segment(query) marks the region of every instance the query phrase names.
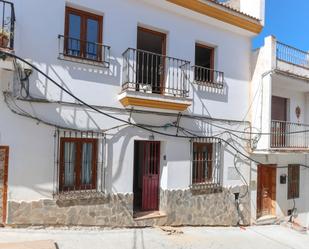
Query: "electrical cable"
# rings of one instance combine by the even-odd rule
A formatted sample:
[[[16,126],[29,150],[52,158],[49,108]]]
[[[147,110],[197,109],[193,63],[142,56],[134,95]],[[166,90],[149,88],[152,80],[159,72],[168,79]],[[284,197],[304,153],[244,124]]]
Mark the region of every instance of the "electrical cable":
[[[124,112],[131,113],[139,114],[152,115],[164,116],[177,118],[178,114],[177,113],[163,112],[153,111],[143,110],[133,109],[114,107],[109,106],[105,106],[99,105],[101,106],[91,105],[93,106],[102,109],[110,111]],[[189,114],[182,114],[182,118],[192,119],[197,120],[211,120],[215,122],[219,122],[231,124],[234,123],[236,124],[241,123],[241,124],[246,123],[250,126],[250,122],[248,121],[242,121],[229,119],[211,118],[208,116],[204,116]],[[82,106],[80,105],[82,104],[63,101],[58,101],[48,100],[40,98],[33,98],[25,100],[21,98],[17,100],[23,101],[39,103],[53,103],[58,104],[67,105]]]
[[[184,138],[189,138],[191,137],[185,134],[187,133],[195,138],[200,136],[196,135],[189,131],[178,125],[174,125],[177,129],[177,134],[175,135],[170,134],[157,131],[149,128],[145,125],[138,124],[134,124],[120,118],[115,117],[100,110],[88,104],[64,88],[43,72],[35,66],[29,63],[25,60],[15,55],[8,53],[4,52],[4,54],[11,56],[22,61],[30,66],[43,75],[49,80],[62,90],[75,99],[81,104],[103,115],[116,120],[124,124],[105,130],[106,131],[127,126],[134,126],[147,131],[166,136],[170,136]],[[221,140],[237,152],[234,156],[234,166],[237,172],[246,186],[246,191],[243,195],[238,198],[243,199],[249,192],[249,187],[248,183],[245,178],[240,171],[237,166],[237,158],[240,158],[238,153],[252,162],[259,164],[262,164],[254,159],[253,159],[240,151],[233,145],[224,139],[220,138]],[[244,139],[234,134],[233,132],[237,133],[246,134],[253,135],[251,134],[260,135],[271,135],[275,133],[258,133],[242,131],[231,129],[213,124],[212,122],[206,122],[204,118],[201,122],[205,122],[213,126],[221,129],[226,131],[217,135],[222,135],[225,133],[229,134],[230,136],[234,136],[240,139]],[[20,78],[21,86],[22,84],[21,95],[24,97],[22,94],[22,89],[24,89],[26,93],[26,99],[29,97],[29,78],[30,74],[26,74],[25,78]],[[23,112],[22,114],[10,108],[14,113],[35,119],[39,122],[42,122],[49,125],[53,125],[53,124],[43,121],[38,118],[31,115],[20,108],[18,106],[15,102],[14,104],[19,110]],[[309,132],[309,130],[302,130],[304,131],[284,132],[284,134],[297,134]],[[292,222],[293,213],[295,209],[295,199],[293,198],[293,209],[290,219]],[[181,129],[184,135],[178,135],[178,129]],[[302,167],[309,168],[307,165],[301,165]],[[8,106],[9,105],[5,95],[5,100]],[[154,128],[162,128],[162,126],[158,127],[151,126]],[[68,127],[61,127],[65,129],[68,129]],[[27,86],[25,86],[25,81],[27,82]],[[251,108],[252,103],[249,107]],[[232,139],[233,143],[235,141]]]
[[[195,138],[214,138],[211,136],[199,136],[194,134],[192,137],[183,135],[176,135],[168,133],[166,133],[151,129],[139,124],[132,123],[128,121],[114,116],[110,114],[104,112],[96,108],[82,100],[66,89],[54,80],[49,76],[47,75],[37,67],[24,59],[14,54],[5,51],[1,51],[0,53],[0,57],[4,58],[3,57],[3,55],[12,57],[21,61],[28,65],[45,77],[63,91],[81,104],[90,109],[100,114],[110,118],[118,121],[141,129],[149,132],[164,136],[171,137],[190,139]],[[226,140],[221,138],[217,138],[220,140],[237,152],[242,156],[247,159],[257,164],[262,164],[262,163],[250,157],[241,151],[239,151],[236,147]],[[237,131],[243,133],[245,132]],[[305,166],[308,167],[309,169],[309,166]],[[231,129],[226,129],[229,130]],[[253,133],[248,133],[251,134]]]
[[[34,69],[45,77],[63,91],[76,100],[81,104],[94,111],[108,117],[123,123],[125,124],[110,128],[114,129],[126,126],[134,126],[141,129],[161,135],[165,136],[183,138],[191,138],[185,134],[185,132],[189,134],[195,138],[200,136],[192,133],[177,125],[177,134],[175,135],[158,131],[151,129],[144,125],[134,124],[129,121],[124,120],[120,118],[113,116],[100,110],[85,102],[70,92],[55,81],[50,77],[43,72],[38,68],[25,60],[13,54],[6,52],[1,52],[1,53],[22,61]],[[245,178],[241,173],[237,167],[237,158],[241,158],[237,155],[239,154],[254,163],[261,164],[261,163],[254,159],[253,159],[237,149],[237,148],[226,140],[219,138],[221,140],[238,153],[234,154],[234,166],[236,170],[244,182],[247,187],[246,189],[246,193],[239,198],[244,198],[248,194],[249,190],[248,184]],[[274,133],[258,133],[242,131],[231,129],[224,127],[219,126],[204,120],[201,122],[205,122],[213,126],[224,130],[230,132],[230,136],[236,136],[231,132],[253,135],[251,134],[260,135],[271,135]],[[29,85],[29,78],[30,74],[26,74],[25,78],[19,78],[23,88],[25,88],[27,93],[26,97],[29,98],[29,91],[27,91],[28,87],[29,86],[25,87],[24,83],[26,80]],[[21,109],[19,110],[25,113],[21,114],[11,108],[10,108],[14,113],[35,119],[39,122],[43,121],[25,112]],[[309,130],[304,130],[302,131],[288,132],[284,132],[284,134],[297,134],[309,132]],[[178,129],[181,129],[184,135],[178,135]],[[293,212],[295,208],[295,199],[293,199],[294,203]],[[307,165],[300,165],[303,167],[309,168]],[[5,100],[8,106],[9,105],[5,95]],[[49,125],[51,124],[45,121],[45,123]],[[290,219],[292,220],[293,211]],[[62,128],[67,129],[67,126]],[[19,109],[18,105],[15,106]]]

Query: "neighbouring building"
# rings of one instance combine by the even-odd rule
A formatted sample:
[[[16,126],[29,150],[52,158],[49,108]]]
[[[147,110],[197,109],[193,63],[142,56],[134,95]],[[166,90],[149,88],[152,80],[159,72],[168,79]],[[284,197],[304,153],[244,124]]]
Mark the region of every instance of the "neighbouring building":
[[[270,121],[269,111],[252,110],[252,93],[264,68],[253,75],[251,41],[262,30],[264,23],[264,0],[217,1],[213,0],[67,0],[17,0],[10,2],[0,0],[2,28],[0,35],[1,55],[0,68],[0,151],[1,215],[4,225],[74,225],[127,227],[161,225],[249,225],[257,220],[257,162],[249,157],[253,156],[263,160],[265,156],[251,151],[252,144],[258,150],[263,149],[264,140],[250,135],[252,130],[270,131],[270,126],[259,127],[254,115],[262,113],[262,123]],[[294,94],[301,97],[300,118],[302,123],[306,98],[298,92]],[[269,154],[267,163],[277,163],[277,154]],[[286,203],[282,211],[284,215],[289,203],[283,196],[276,196]],[[277,177],[289,172],[285,169],[278,169]],[[301,160],[296,159],[289,164],[300,164]],[[277,188],[288,186],[277,183]],[[274,77],[284,77],[273,73]],[[271,106],[264,102],[260,105]]]
[[[270,36],[265,38],[264,45],[255,51],[252,60],[252,68],[253,72],[251,94],[251,100],[253,108],[251,117],[253,133],[252,156],[262,164],[257,167],[257,211],[258,217],[265,215],[281,218],[292,216],[295,221],[305,227],[309,227],[309,163],[308,159],[309,145],[309,90],[308,86],[309,78],[309,53],[277,41],[275,37]]]

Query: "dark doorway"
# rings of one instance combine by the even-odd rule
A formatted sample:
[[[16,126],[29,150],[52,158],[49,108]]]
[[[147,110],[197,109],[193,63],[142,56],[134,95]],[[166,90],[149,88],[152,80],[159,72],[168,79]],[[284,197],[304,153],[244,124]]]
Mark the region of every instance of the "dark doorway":
[[[134,194],[134,211],[155,211],[159,209],[159,190],[160,168],[160,142],[154,141],[135,141],[134,148],[134,184],[133,188]]]
[[[195,81],[209,82],[213,82],[214,76],[214,70],[213,72],[214,66],[214,48],[210,47],[200,44],[197,43],[195,46]]]
[[[271,116],[272,122],[272,136],[271,141],[272,147],[285,147],[287,142],[286,132],[287,126],[286,122],[287,120],[287,99],[282,97],[272,96]]]
[[[136,71],[137,85],[136,87],[138,91],[139,89],[149,91],[153,93],[157,93],[162,94],[164,91],[165,62],[166,48],[166,34],[144,28],[138,27],[137,38]]]
[[[287,99],[285,98],[274,96],[272,96],[272,113],[271,111],[272,120],[285,121],[287,121]]]
[[[259,165],[258,168],[258,178],[257,199],[257,218],[267,215],[275,215],[275,211],[276,191],[276,165]]]

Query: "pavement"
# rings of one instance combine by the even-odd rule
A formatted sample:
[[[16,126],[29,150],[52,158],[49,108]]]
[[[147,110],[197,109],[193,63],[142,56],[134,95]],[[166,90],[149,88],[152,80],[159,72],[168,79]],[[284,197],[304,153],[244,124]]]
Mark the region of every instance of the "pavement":
[[[193,227],[169,228],[119,229],[79,228],[73,228],[69,229],[61,228],[49,228],[45,229],[39,228],[15,229],[9,228],[0,228],[0,249],[1,243],[38,241],[47,240],[56,242],[58,249],[157,249],[161,248],[176,249],[261,249],[309,249],[309,234],[299,232],[283,226],[255,226],[243,228],[233,227]]]

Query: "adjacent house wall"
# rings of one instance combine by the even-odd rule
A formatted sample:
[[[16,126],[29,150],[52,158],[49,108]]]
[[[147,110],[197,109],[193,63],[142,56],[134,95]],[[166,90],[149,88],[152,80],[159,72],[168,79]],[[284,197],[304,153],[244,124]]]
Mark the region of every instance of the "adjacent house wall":
[[[252,130],[256,133],[269,133],[270,129],[271,103],[272,89],[272,83],[271,85],[273,70],[276,64],[275,45],[275,37],[270,36],[265,39],[264,44],[265,45],[253,52],[252,56],[251,65],[252,79],[251,83],[250,100],[252,104],[251,114]],[[270,142],[270,136],[260,136],[257,134],[254,135],[255,140],[253,144],[255,150],[264,150],[269,148]]]
[[[265,135],[271,132],[270,126],[271,120],[271,97],[276,96],[283,97],[288,99],[287,107],[288,111],[287,116],[287,121],[303,124],[308,124],[308,107],[307,84],[304,79],[297,78],[301,69],[307,71],[308,70],[283,62],[278,63],[276,56],[276,39],[270,36],[265,38],[264,46],[253,52],[252,59],[252,85],[250,99],[253,104],[251,116],[252,124],[252,129],[258,133],[266,133],[263,135],[256,135],[256,141],[253,145],[252,157],[262,164],[275,165],[277,169],[276,194],[276,217],[283,220],[288,220],[288,210],[292,209],[294,204],[292,200],[288,200],[287,195],[288,193],[287,184],[280,184],[280,176],[288,174],[288,165],[292,164],[309,165],[306,147],[301,153],[301,149],[297,150],[288,149],[276,150],[270,147],[270,135]],[[309,171],[307,167],[300,166],[300,197],[295,200],[295,207],[297,208],[298,214],[294,221],[305,227],[308,227],[309,208],[308,203],[308,177]],[[253,186],[256,186],[257,172],[253,169],[251,177]],[[296,139],[304,139],[307,135],[303,133],[289,135]],[[298,105],[301,110],[301,114],[298,120],[295,111]],[[256,192],[252,191],[251,199],[256,198]],[[255,208],[251,208],[253,218],[256,212]],[[306,126],[299,126],[298,130],[304,130]]]

